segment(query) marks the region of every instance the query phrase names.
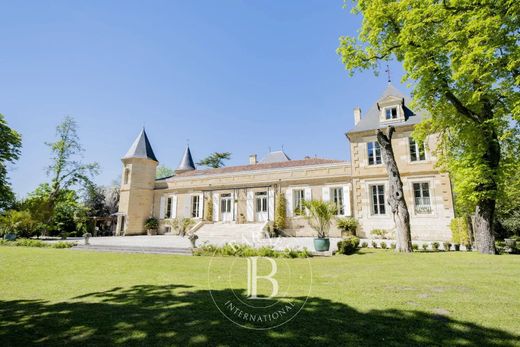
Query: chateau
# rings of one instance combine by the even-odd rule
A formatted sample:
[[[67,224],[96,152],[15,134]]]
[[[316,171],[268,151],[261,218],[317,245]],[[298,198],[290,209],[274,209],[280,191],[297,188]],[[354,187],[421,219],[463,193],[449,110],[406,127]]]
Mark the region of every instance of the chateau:
[[[160,220],[160,233],[169,232],[169,219],[187,217],[203,221],[198,227],[213,223],[247,224],[254,223],[272,223],[275,213],[276,193],[285,194],[287,223],[284,233],[288,236],[315,236],[314,232],[298,211],[302,210],[302,202],[306,200],[319,199],[332,202],[337,206],[338,216],[353,217],[359,221],[357,234],[362,237],[372,238],[371,230],[384,229],[391,234],[394,227],[392,214],[386,201],[388,188],[387,175],[375,134],[377,129],[392,125],[397,129],[392,140],[395,156],[401,173],[405,195],[411,217],[412,240],[449,240],[451,236],[449,224],[454,215],[452,192],[448,174],[439,172],[435,167],[436,159],[431,148],[435,148],[436,136],[430,136],[422,147],[410,137],[415,124],[420,122],[423,115],[408,108],[409,99],[389,83],[383,94],[364,115],[359,108],[354,109],[355,126],[345,134],[350,143],[351,162],[318,158],[292,159],[282,151],[271,152],[259,161],[256,155],[250,155],[248,165],[235,166],[201,170],[196,168],[188,146],[174,176],[156,179],[156,168],[158,163],[144,128],[122,160],[123,169],[117,231],[117,235],[135,235],[145,233],[143,224],[148,217],[154,216]],[[340,231],[333,226],[329,236],[340,236]]]

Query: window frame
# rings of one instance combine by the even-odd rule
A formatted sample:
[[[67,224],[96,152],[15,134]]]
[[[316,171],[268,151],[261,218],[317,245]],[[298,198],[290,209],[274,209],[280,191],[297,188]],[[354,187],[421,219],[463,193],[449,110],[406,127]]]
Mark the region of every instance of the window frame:
[[[169,219],[172,218],[173,197],[174,196],[169,196],[166,198],[165,215],[165,219]]]
[[[386,199],[386,184],[382,183],[370,183],[368,186],[369,190],[370,212],[370,216],[387,216]],[[382,188],[382,194],[381,193],[378,188],[376,194],[374,194],[374,187],[383,187]],[[377,204],[373,196],[376,195]],[[382,202],[380,199],[382,195]]]
[[[293,210],[297,216],[299,215],[303,215],[303,214],[305,210],[304,204],[305,198],[305,189],[301,188],[302,189],[298,188],[299,189],[294,189],[292,190],[293,206]]]
[[[267,213],[268,211],[268,194],[265,190],[260,192],[255,192],[254,196],[255,198],[255,212],[258,213]]]
[[[395,120],[399,118],[398,107],[396,106],[387,106],[389,107],[385,107],[384,116],[385,114],[385,120],[389,121],[390,120]],[[388,117],[388,113],[390,110],[390,118]],[[395,111],[395,118],[394,115],[394,109]]]
[[[343,187],[331,187],[329,192],[330,196],[330,201],[335,205],[337,209],[336,212],[336,216],[341,216],[345,215],[345,200]],[[336,198],[339,198],[337,202]],[[336,193],[339,192],[338,196]]]
[[[367,144],[367,162],[368,166],[371,166],[382,165],[383,161],[382,160],[381,149],[379,143],[376,141],[368,141]],[[371,164],[371,160],[372,158],[372,162]]]
[[[410,162],[414,163],[417,162],[423,162],[427,160],[426,150],[426,146],[424,142],[423,141],[422,150],[422,157],[424,158],[421,158],[421,148],[419,148],[419,145],[417,141],[410,136],[409,138],[408,136],[408,142],[409,154]],[[414,160],[414,156],[415,154],[415,158]]]
[[[412,198],[413,196],[414,214],[417,215],[428,216],[434,214],[432,200],[432,196],[431,181],[412,181],[411,184]],[[429,203],[426,211],[422,211],[418,208],[417,199],[424,199],[427,198]],[[418,184],[420,188],[420,196],[416,198],[416,190],[415,188]],[[427,189],[426,191],[428,195],[426,198],[424,195],[424,185],[427,185]]]
[[[231,193],[223,193],[225,194],[220,194],[220,213],[231,213],[232,211],[232,198]]]
[[[199,218],[200,214],[200,196],[198,195],[192,195],[191,198],[191,218]]]

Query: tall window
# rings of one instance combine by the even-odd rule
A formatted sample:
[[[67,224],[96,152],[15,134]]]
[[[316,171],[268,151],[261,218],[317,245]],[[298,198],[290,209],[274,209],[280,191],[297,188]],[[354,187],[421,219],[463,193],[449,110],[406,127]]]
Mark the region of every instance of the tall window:
[[[384,185],[372,185],[371,187],[370,185],[371,196],[372,214],[375,215],[384,215],[385,213],[385,204]]]
[[[339,188],[332,188],[331,191],[332,201],[333,203],[336,207],[336,214],[339,215],[344,215],[344,207],[343,200],[344,202],[343,190],[340,186]]]
[[[431,202],[429,188],[429,183],[425,182],[420,183],[413,183],[415,209],[416,214],[428,214],[432,212],[431,206]]]
[[[268,208],[267,207],[267,192],[257,192],[256,194],[255,192],[256,200],[256,212],[267,212]]]
[[[171,218],[172,216],[172,211],[173,197],[168,197],[167,199],[165,215],[165,218]]]
[[[425,156],[425,147],[423,142],[420,146],[411,136],[409,139],[410,154],[411,156],[411,161],[421,161],[426,159]]]
[[[381,156],[381,151],[380,146],[378,142],[369,142],[367,143],[368,155],[368,164],[371,165],[381,164],[382,163]]]
[[[230,213],[231,211],[231,204],[232,200],[231,198],[231,194],[227,193],[229,194],[221,194],[221,213]]]
[[[192,218],[198,218],[200,215],[200,196],[198,195],[193,195],[191,199],[191,214]]]
[[[124,215],[121,216],[120,232],[123,232],[125,228],[125,224],[126,220]]]
[[[296,189],[298,190],[293,190],[293,201],[294,211],[296,215],[299,215],[303,214],[304,210],[304,190],[302,189]]]
[[[397,107],[389,107],[385,109],[385,116],[386,120],[395,119],[397,119],[398,115],[397,111]]]
[[[129,180],[129,178],[130,170],[127,168],[125,168],[124,173],[124,178],[123,180],[124,184],[128,184]]]

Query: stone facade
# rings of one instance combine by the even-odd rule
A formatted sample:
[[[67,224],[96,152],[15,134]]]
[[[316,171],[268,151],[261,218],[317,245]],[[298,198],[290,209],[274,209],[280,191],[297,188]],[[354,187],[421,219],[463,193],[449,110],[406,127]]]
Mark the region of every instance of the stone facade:
[[[304,217],[295,214],[296,206],[300,200],[318,199],[333,202],[338,206],[338,216],[356,218],[359,222],[358,235],[371,238],[373,229],[386,230],[390,237],[395,226],[385,198],[387,191],[387,175],[375,142],[375,129],[391,125],[397,129],[392,141],[395,155],[401,173],[412,226],[412,240],[447,240],[451,238],[449,224],[454,215],[450,180],[447,174],[439,172],[435,167],[436,159],[433,153],[436,137],[427,138],[424,148],[410,139],[413,127],[422,117],[406,108],[406,98],[390,85],[377,103],[363,116],[360,108],[354,109],[355,128],[346,134],[350,144],[351,162],[314,158],[292,160],[283,152],[270,153],[263,161],[257,163],[255,154],[251,156],[249,165],[203,170],[196,170],[188,147],[175,176],[155,180],[157,161],[143,131],[123,160],[123,177],[121,189],[121,198],[117,229],[120,234],[131,235],[144,233],[143,223],[147,217],[154,216],[160,220],[160,233],[169,232],[169,219],[187,217],[201,220],[208,214],[204,210],[210,202],[213,208],[211,222],[226,223],[273,223],[275,210],[275,194],[284,194],[286,198],[287,227],[283,232],[288,236],[312,236],[316,233],[309,227]],[[340,231],[334,225],[329,236],[341,236]]]

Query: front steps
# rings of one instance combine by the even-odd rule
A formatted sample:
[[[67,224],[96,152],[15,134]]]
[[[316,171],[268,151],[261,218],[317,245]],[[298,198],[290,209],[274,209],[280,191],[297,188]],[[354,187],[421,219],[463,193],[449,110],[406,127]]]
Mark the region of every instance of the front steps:
[[[199,237],[197,241],[197,245],[200,246],[204,244],[209,244],[219,246],[232,242],[240,244],[248,244],[252,245],[257,244],[260,240],[264,238],[264,231],[263,231],[265,223],[251,223],[243,224],[221,223],[214,223],[212,224],[204,224],[196,233]]]
[[[96,251],[105,252],[137,253],[160,254],[190,255],[192,255],[192,248],[168,247],[151,247],[129,246],[105,245],[77,245],[71,248],[73,250]]]

